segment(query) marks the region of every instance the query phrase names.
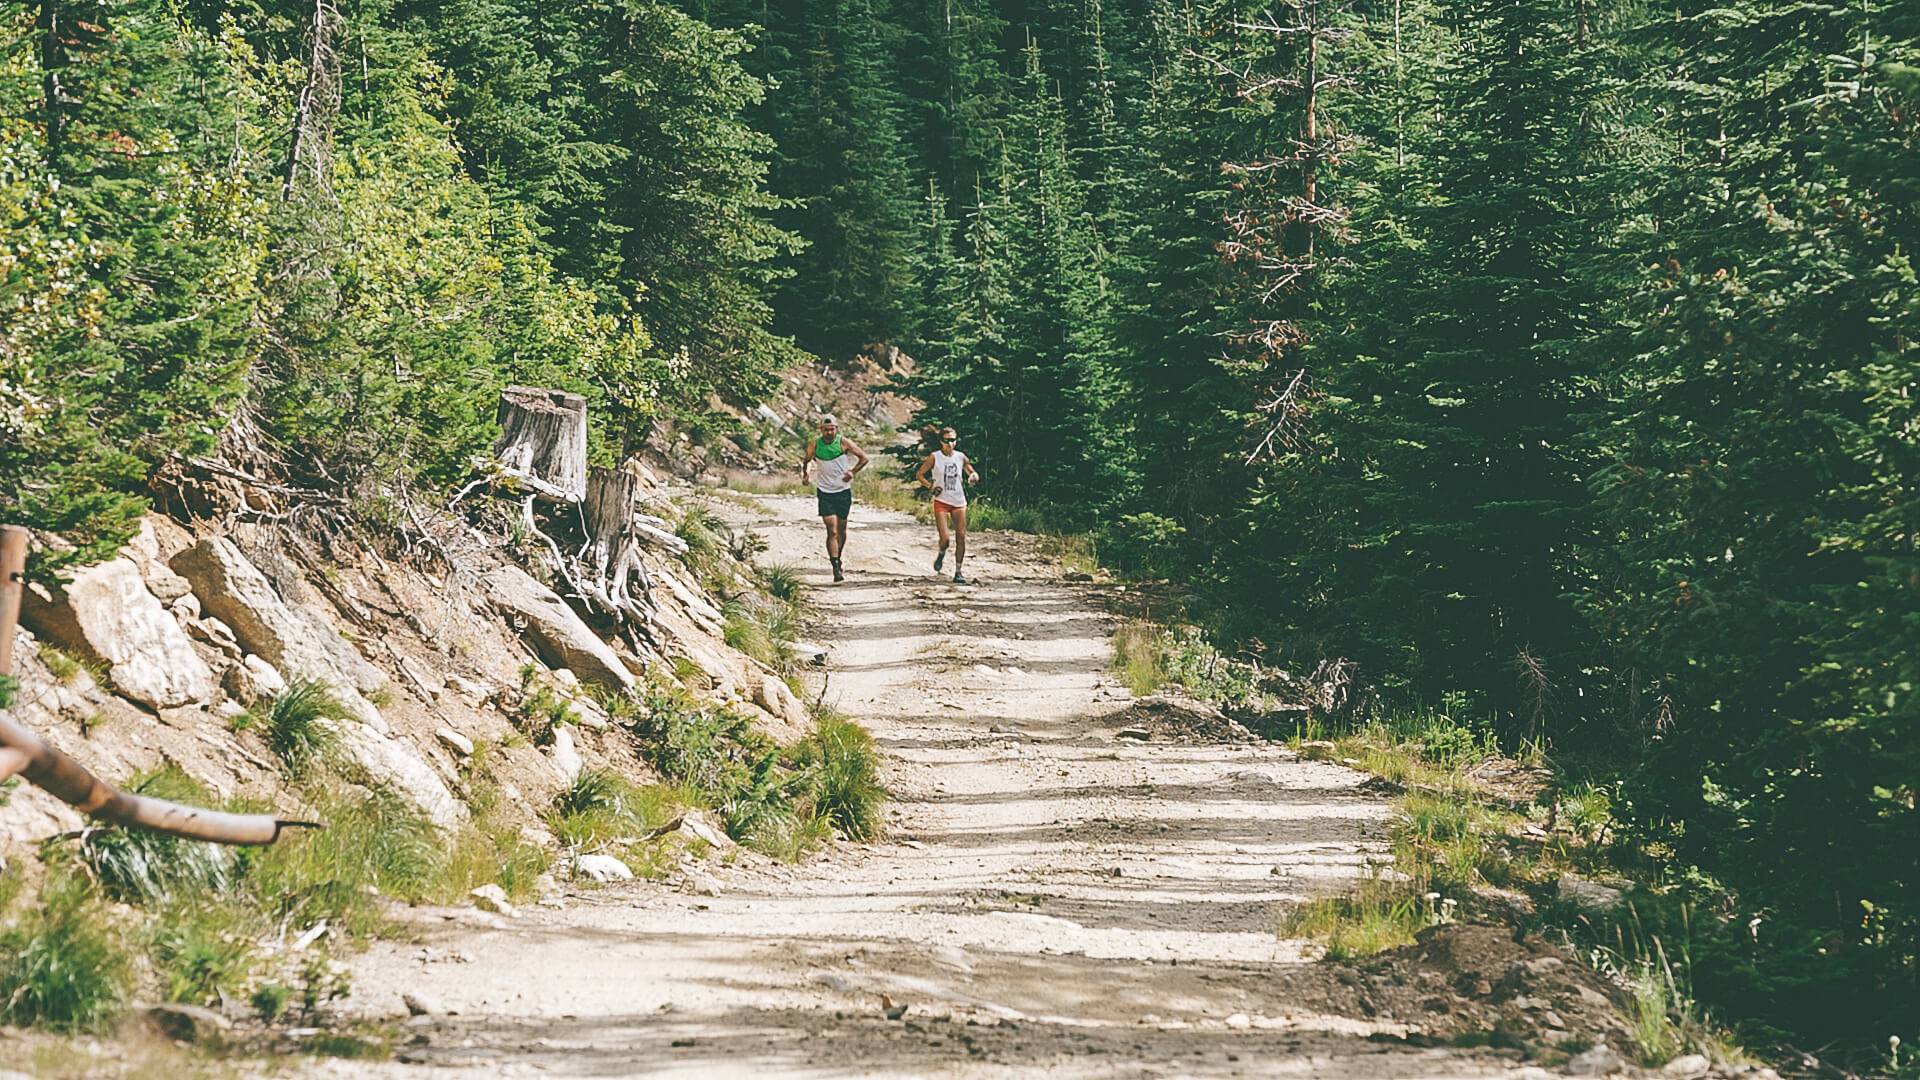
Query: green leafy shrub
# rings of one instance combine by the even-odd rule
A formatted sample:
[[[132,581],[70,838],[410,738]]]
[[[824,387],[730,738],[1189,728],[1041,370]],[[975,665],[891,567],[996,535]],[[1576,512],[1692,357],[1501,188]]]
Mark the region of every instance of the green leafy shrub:
[[[1156,513],[1142,512],[1122,516],[1101,529],[1098,536],[1098,547],[1103,561],[1127,573],[1148,576],[1165,576],[1176,572],[1181,543],[1188,530],[1174,519]]]
[[[89,880],[82,877],[55,872],[41,887],[38,907],[0,935],[0,1018],[12,1024],[37,1024],[64,1031],[98,1030],[121,1010],[133,985],[133,970],[119,933]]]

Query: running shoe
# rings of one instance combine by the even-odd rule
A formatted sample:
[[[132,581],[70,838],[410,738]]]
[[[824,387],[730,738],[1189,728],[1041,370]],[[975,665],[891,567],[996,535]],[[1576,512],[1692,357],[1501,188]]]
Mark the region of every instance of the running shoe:
[[[953,578],[953,583],[958,584],[972,584],[961,572],[956,572]]]
[[[935,573],[939,573],[942,571],[946,552],[944,549],[939,551],[934,562],[933,567]]]
[[[837,559],[832,561],[833,580],[836,582],[842,582],[845,580],[841,562]]]

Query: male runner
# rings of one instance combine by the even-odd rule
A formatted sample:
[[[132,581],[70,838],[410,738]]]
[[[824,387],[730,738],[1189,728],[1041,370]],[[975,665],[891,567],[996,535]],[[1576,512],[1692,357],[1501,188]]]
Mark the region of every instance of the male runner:
[[[962,572],[966,549],[967,501],[965,491],[965,482],[979,483],[979,476],[967,455],[957,450],[957,432],[948,426],[941,432],[939,449],[927,455],[916,472],[916,480],[933,493],[933,514],[939,537],[939,551],[934,562],[934,572],[941,573],[949,544],[949,518],[953,531],[955,554],[955,570],[953,581],[957,584],[968,584]]]
[[[869,457],[849,440],[841,439],[835,416],[827,413],[819,421],[819,435],[810,441],[800,467],[803,480],[809,479],[809,469],[817,464],[816,489],[818,513],[826,528],[826,545],[835,583],[844,581],[842,559],[852,498],[852,478],[869,464]]]

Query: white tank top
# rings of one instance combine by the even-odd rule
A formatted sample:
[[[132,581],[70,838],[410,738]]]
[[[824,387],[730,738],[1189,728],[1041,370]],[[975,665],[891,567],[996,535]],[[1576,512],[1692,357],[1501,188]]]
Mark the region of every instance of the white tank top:
[[[964,485],[967,458],[963,452],[957,451],[950,454],[936,450],[932,455],[933,465],[931,472],[935,499],[949,506],[965,506],[967,502]]]

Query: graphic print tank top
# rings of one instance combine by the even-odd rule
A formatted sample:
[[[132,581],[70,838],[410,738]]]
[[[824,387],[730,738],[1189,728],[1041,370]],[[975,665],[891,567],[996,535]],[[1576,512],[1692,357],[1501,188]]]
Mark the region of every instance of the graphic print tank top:
[[[936,451],[933,455],[933,468],[930,476],[934,484],[934,499],[950,506],[965,506],[967,502],[964,486],[965,469],[967,458],[963,452],[957,451],[950,454],[943,451]]]

